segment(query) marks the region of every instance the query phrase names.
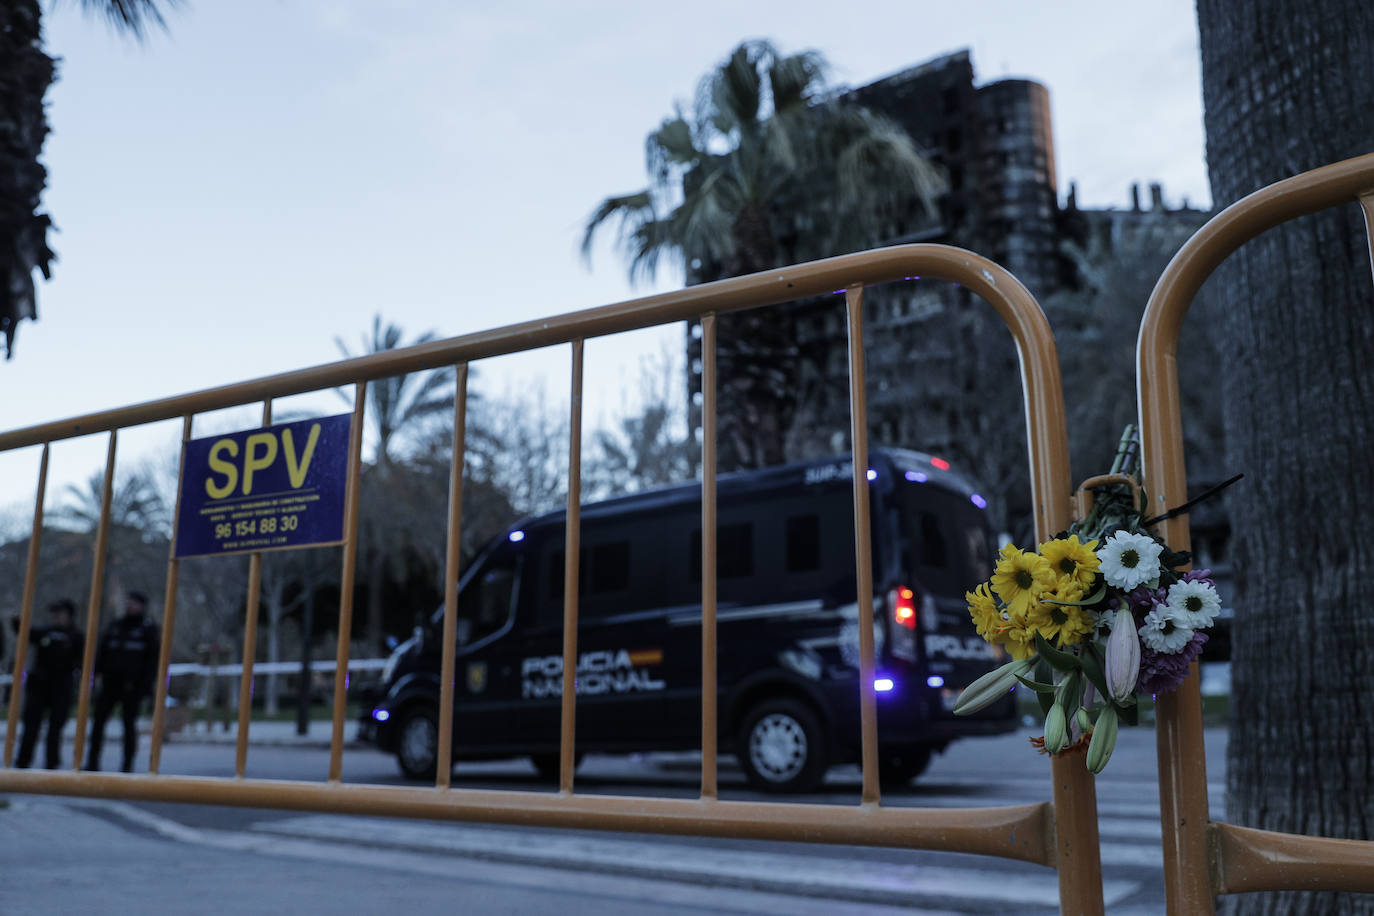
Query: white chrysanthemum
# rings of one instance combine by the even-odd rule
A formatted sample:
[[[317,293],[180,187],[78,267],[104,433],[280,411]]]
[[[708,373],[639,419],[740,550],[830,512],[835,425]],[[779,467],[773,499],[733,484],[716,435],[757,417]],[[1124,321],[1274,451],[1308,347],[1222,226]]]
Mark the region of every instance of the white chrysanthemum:
[[[1123,530],[1112,535],[1096,553],[1101,563],[1100,570],[1109,585],[1127,591],[1156,578],[1160,574],[1159,559],[1162,549],[1161,545],[1148,536],[1128,533]]]
[[[1144,623],[1139,630],[1139,635],[1144,645],[1156,652],[1167,654],[1177,653],[1187,645],[1194,635],[1194,630],[1176,617],[1176,612],[1166,605],[1157,605],[1146,617]]]
[[[1195,630],[1210,627],[1221,608],[1220,596],[1212,585],[1197,581],[1182,581],[1170,586],[1167,595],[1167,604],[1175,613],[1178,620]]]

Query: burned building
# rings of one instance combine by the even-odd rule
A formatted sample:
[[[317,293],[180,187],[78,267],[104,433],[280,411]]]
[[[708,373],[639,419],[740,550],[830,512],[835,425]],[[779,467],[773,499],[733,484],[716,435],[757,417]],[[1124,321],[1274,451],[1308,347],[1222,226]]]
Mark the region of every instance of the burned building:
[[[1067,251],[1127,230],[1143,219],[1182,216],[1194,228],[1206,215],[1192,209],[1167,210],[1156,186],[1151,210],[1083,210],[1072,192],[1060,203],[1048,88],[1030,79],[1005,79],[978,85],[968,51],[963,49],[843,93],[837,102],[861,105],[899,125],[944,173],[948,183],[933,219],[914,205],[908,219],[894,219],[881,243],[937,242],[975,250],[1008,268],[1040,301],[1080,283],[1079,266]],[[920,281],[874,287],[864,296],[870,431],[877,443],[925,449],[963,459],[973,473],[995,486],[1013,469],[977,465],[978,456],[965,450],[1011,421],[1022,427],[1020,398],[1002,398],[1011,406],[970,412],[971,399],[987,405],[988,379],[1018,379],[1014,350],[992,311],[966,291],[947,283]],[[847,330],[842,296],[831,296],[778,309],[796,349],[798,406],[787,433],[785,452],[791,460],[848,447]],[[692,425],[700,426],[700,327],[691,322],[686,330]],[[697,265],[689,265],[689,283],[717,278]],[[720,411],[729,411],[728,379],[722,371]],[[732,462],[722,453],[723,470]]]

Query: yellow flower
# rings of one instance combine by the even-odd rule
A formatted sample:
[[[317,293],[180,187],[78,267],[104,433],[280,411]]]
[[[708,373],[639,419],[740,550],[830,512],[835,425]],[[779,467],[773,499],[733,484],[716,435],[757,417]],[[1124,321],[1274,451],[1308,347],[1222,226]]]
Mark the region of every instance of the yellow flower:
[[[968,609],[979,635],[990,643],[998,643],[998,632],[1004,626],[1005,622],[987,583],[982,583],[972,592],[966,592],[965,596],[968,603]]]
[[[1042,595],[1041,600],[1030,608],[1027,615],[1028,623],[1047,640],[1057,640],[1061,647],[1079,642],[1093,630],[1092,615],[1081,607],[1054,603],[1080,601],[1084,596],[1084,589],[1076,581],[1060,579],[1053,588]]]
[[[1016,626],[1008,626],[1002,631],[1001,635],[1004,640],[1003,644],[1011,657],[1016,660],[1023,660],[1032,656],[1036,651],[1034,640],[1034,631]]]
[[[1026,617],[1030,609],[1055,582],[1055,574],[1048,561],[1037,554],[1025,552],[1011,545],[1003,546],[991,583],[993,589],[1005,604],[1013,620]]]
[[[1041,545],[1040,553],[1050,565],[1059,581],[1070,580],[1076,583],[1085,590],[1091,587],[1100,565],[1100,561],[1094,552],[1098,545],[1097,539],[1082,544],[1076,534],[1068,537],[1053,540]]]

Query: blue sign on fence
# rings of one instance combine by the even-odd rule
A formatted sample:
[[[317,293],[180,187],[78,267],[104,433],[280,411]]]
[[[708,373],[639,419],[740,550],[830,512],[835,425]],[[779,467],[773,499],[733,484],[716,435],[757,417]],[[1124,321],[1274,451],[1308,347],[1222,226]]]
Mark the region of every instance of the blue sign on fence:
[[[178,557],[297,547],[342,541],[351,415],[345,414],[286,423],[189,441],[185,448],[175,552]]]

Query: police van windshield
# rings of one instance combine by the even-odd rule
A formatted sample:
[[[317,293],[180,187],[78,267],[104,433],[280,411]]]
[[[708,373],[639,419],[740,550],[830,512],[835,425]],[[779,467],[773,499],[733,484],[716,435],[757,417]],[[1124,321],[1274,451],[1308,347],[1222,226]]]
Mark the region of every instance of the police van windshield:
[[[916,584],[937,595],[959,597],[991,575],[991,536],[983,510],[974,505],[968,496],[935,485],[902,481],[897,484],[896,499],[903,526],[902,570],[916,579]]]

